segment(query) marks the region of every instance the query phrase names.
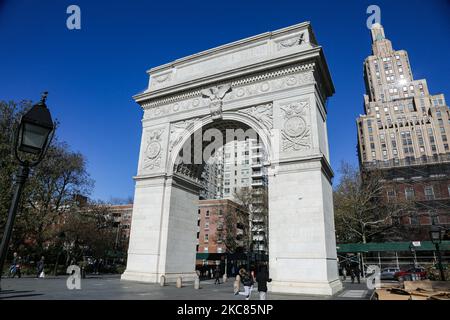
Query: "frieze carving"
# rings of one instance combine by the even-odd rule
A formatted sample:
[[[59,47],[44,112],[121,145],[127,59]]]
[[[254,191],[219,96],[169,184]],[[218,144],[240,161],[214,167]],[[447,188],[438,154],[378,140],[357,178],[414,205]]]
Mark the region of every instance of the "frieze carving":
[[[249,84],[268,80],[285,76],[291,74],[308,72],[313,70],[316,64],[312,63],[309,63],[307,64],[303,64],[292,66],[285,68],[259,74],[248,77],[243,77],[233,81],[231,83],[233,90],[238,87]],[[190,91],[189,91],[159,99],[156,99],[144,102],[140,105],[145,109],[151,109],[155,107],[163,105],[167,105],[181,100],[186,100],[201,96],[201,90],[195,89]]]
[[[162,149],[161,142],[161,137],[165,129],[157,129],[149,132],[147,139],[147,144],[144,157],[143,169],[148,170],[152,170],[161,166]]]
[[[281,50],[287,48],[293,47],[299,45],[300,45],[305,41],[304,38],[305,33],[301,33],[300,35],[290,38],[283,40],[278,42],[278,50]]]
[[[211,116],[213,120],[222,119],[222,106],[223,102],[222,101],[224,97],[227,93],[231,91],[231,84],[224,84],[226,85],[217,86],[202,90],[201,93],[203,98],[210,99],[207,103],[209,107]]]
[[[291,103],[280,107],[284,113],[283,118],[285,119],[282,130],[282,147],[283,151],[297,151],[311,148],[310,130],[309,121],[309,103],[306,101]]]
[[[244,85],[239,87],[234,87],[232,92],[225,96],[224,101],[235,100],[262,94],[269,92],[273,92],[284,89],[296,86],[299,86],[312,83],[315,81],[314,76],[312,70],[311,72],[307,72],[288,75],[283,77],[277,78],[272,79],[258,83]]]
[[[251,117],[257,122],[263,126],[264,130],[266,130],[266,132],[270,134],[273,128],[273,110],[272,103],[267,103],[269,104],[264,104],[251,107],[250,108],[242,109],[237,112],[242,113],[243,113]]]
[[[170,136],[169,149],[169,153],[171,153],[174,147],[181,141],[183,136],[183,132],[192,126],[199,118],[194,118],[196,119],[192,119],[176,122],[171,124]]]

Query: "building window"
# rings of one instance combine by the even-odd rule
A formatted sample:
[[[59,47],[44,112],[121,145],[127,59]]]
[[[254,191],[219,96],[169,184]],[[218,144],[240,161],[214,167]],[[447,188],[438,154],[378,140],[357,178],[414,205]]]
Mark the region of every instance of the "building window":
[[[409,132],[404,132],[406,131],[402,132],[401,131],[401,136],[404,152],[406,154],[413,154],[414,152],[412,145],[411,133]]]
[[[209,222],[205,222],[204,230],[205,228],[205,230],[209,230]]]
[[[405,198],[408,200],[413,200],[414,198],[414,189],[411,187],[406,187],[405,190]]]
[[[205,217],[209,217],[210,215],[210,213],[208,209],[205,214]]]
[[[412,213],[410,216],[410,224],[413,225],[419,225],[420,223],[419,217],[417,213]]]
[[[396,194],[394,189],[391,189],[387,190],[387,196],[389,201],[394,199],[396,198]]]
[[[204,242],[208,242],[209,240],[209,234],[205,234],[204,237]]]
[[[434,193],[433,186],[425,186],[424,191],[425,196],[426,200],[433,200],[434,198]]]
[[[439,217],[436,213],[432,213],[431,215],[430,213],[431,224],[434,225],[439,225],[440,221],[439,223]]]

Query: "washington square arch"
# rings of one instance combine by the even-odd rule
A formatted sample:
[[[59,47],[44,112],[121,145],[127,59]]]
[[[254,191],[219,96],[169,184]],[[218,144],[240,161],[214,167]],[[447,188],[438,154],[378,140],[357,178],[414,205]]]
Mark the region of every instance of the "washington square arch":
[[[157,283],[163,274],[169,282],[181,276],[185,280],[192,280],[195,275],[196,243],[199,188],[198,180],[204,158],[199,164],[179,161],[180,157],[186,157],[185,145],[200,145],[200,155],[204,146],[202,135],[206,129],[254,129],[267,152],[268,197],[269,261],[270,276],[273,280],[269,285],[269,292],[298,293],[331,295],[341,290],[342,285],[338,277],[331,181],[333,174],[329,162],[326,100],[335,92],[321,46],[317,43],[310,24],[305,22],[275,31],[268,32],[185,57],[149,70],[149,88],[133,98],[143,109],[141,148],[137,173],[127,267],[121,279]]]

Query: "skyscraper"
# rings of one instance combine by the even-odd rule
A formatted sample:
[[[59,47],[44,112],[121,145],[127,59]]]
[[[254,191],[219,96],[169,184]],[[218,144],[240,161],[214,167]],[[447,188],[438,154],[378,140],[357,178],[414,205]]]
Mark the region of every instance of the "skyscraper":
[[[430,95],[426,79],[414,79],[408,55],[405,50],[394,50],[391,41],[386,38],[383,27],[379,24],[374,24],[371,30],[373,54],[366,58],[364,65],[364,76],[366,87],[366,93],[364,97],[364,106],[365,114],[360,116],[357,120],[358,138],[358,147],[360,162],[363,166],[379,166],[388,167],[403,164],[428,163],[443,158],[447,159],[450,152],[448,139],[450,132],[449,110],[443,94]]]
[[[364,60],[364,77],[366,88],[364,99],[364,114],[357,117],[358,149],[359,159],[362,170],[368,173],[376,169],[382,173],[386,201],[412,201],[415,206],[391,218],[409,229],[399,233],[404,240],[429,240],[428,226],[435,225],[449,226],[450,220],[450,152],[448,138],[450,134],[450,112],[443,94],[430,95],[426,79],[414,79],[411,66],[406,50],[394,50],[391,41],[386,38],[383,27],[379,24],[374,24],[371,30],[372,44],[372,54]]]

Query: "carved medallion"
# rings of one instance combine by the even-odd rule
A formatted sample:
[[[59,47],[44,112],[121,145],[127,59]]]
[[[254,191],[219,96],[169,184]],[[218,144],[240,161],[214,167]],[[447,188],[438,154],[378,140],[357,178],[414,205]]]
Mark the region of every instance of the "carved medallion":
[[[292,150],[296,151],[311,148],[310,131],[307,119],[309,118],[309,103],[305,101],[288,104],[280,108],[284,111],[284,117],[285,121],[283,126],[282,135],[282,147],[283,151],[287,151]]]
[[[161,146],[159,142],[155,141],[152,142],[148,144],[146,152],[147,152],[147,156],[149,159],[153,159],[157,157],[159,154],[161,150]]]
[[[297,137],[303,135],[306,130],[307,130],[306,125],[306,121],[300,116],[293,116],[287,120],[286,121],[284,125],[285,133],[292,137]]]
[[[160,167],[161,163],[161,153],[162,155],[161,139],[162,133],[165,131],[162,129],[151,130],[148,134],[147,145],[145,152],[143,168],[151,170],[157,167]]]

